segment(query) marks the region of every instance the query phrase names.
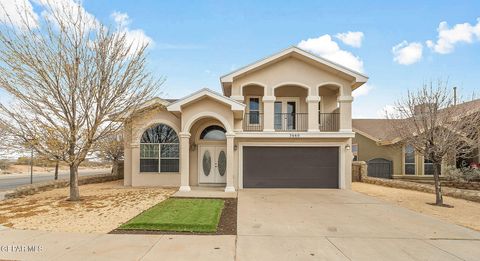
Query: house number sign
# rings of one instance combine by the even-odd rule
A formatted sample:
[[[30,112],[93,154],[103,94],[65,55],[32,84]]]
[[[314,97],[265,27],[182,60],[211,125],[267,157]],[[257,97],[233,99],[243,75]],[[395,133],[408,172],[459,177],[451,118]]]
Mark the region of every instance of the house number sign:
[[[300,134],[298,133],[290,133],[290,138],[299,138],[300,136]]]

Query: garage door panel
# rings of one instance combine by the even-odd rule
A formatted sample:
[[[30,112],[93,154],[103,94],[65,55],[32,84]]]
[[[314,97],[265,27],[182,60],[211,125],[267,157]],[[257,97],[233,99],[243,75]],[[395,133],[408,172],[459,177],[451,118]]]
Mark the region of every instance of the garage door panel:
[[[243,183],[245,188],[338,188],[338,147],[244,147],[243,152]]]

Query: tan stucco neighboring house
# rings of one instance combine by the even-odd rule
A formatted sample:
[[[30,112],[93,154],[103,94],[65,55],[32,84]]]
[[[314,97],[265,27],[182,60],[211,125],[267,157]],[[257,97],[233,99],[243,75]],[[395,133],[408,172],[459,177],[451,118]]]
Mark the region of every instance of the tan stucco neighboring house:
[[[192,186],[221,186],[228,192],[246,188],[350,188],[352,155],[351,141],[355,134],[352,130],[352,91],[366,82],[368,78],[361,74],[295,47],[292,47],[253,63],[220,78],[223,94],[205,88],[178,100],[153,99],[125,117],[125,186],[179,186],[181,191],[190,191]]]
[[[408,144],[403,143],[401,139],[397,136],[393,128],[399,120],[387,119],[353,119],[353,129],[356,134],[352,142],[352,150],[354,154],[354,160],[360,161],[371,162],[369,165],[369,175],[380,177],[398,177],[412,175],[420,176],[425,175],[433,175],[433,166],[431,162],[427,160],[419,153],[415,151],[413,147]],[[442,166],[453,165],[468,164],[472,162],[480,163],[480,155],[477,148],[470,158],[458,158],[448,163],[445,159]],[[480,99],[475,100],[455,105],[469,111],[480,111]],[[390,163],[390,167],[386,166]]]

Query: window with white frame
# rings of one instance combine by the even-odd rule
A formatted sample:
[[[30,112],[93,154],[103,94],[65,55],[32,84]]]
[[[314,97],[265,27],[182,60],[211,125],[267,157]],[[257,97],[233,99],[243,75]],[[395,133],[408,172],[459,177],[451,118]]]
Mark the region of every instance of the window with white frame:
[[[140,143],[140,172],[179,172],[179,140],[175,131],[167,125],[163,124],[158,124],[146,130],[143,134]]]
[[[260,98],[258,97],[250,97],[249,100],[249,124],[259,124],[260,122]]]
[[[416,171],[415,172],[416,167],[415,154],[415,150],[413,146],[409,144],[407,144],[406,146],[405,144],[404,154],[404,158],[405,174],[410,175],[415,175]]]

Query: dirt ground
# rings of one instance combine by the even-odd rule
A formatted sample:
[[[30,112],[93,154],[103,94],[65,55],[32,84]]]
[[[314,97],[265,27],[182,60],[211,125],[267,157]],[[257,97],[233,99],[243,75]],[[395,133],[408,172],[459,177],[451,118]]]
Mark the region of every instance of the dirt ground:
[[[21,198],[0,201],[0,224],[19,229],[29,229],[49,231],[79,232],[92,233],[107,233],[115,229],[121,224],[129,220],[143,211],[164,200],[174,193],[176,189],[153,188],[123,187],[123,180],[110,182],[80,186],[81,202],[74,202],[66,201],[68,194],[68,188],[56,189]]]
[[[415,211],[442,219],[453,223],[480,231],[480,203],[444,196],[444,203],[453,206],[453,208],[439,207],[428,204],[429,203],[435,203],[435,195],[433,194],[409,190],[393,188],[369,184],[364,183],[354,182],[352,185],[352,190],[371,196],[378,198]]]

